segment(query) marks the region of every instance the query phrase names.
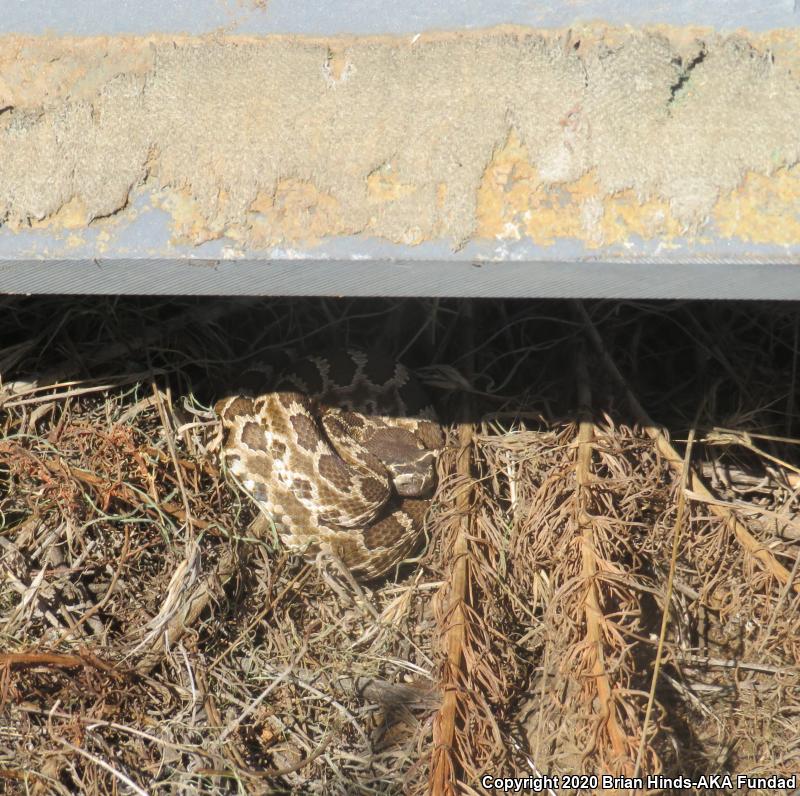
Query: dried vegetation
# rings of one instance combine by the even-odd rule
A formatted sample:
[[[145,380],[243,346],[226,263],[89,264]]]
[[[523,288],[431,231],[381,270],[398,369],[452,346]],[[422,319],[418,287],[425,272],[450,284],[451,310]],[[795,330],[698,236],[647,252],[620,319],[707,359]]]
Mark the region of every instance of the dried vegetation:
[[[5,298],[0,300],[0,789],[20,794],[199,793],[479,794],[482,776],[544,773],[789,774],[800,770],[800,454],[796,394],[799,315],[791,305],[506,303]],[[283,551],[270,528],[220,472],[213,400],[233,389],[244,363],[277,357],[282,350],[375,342],[419,369],[450,428],[424,553],[383,583],[357,584],[331,562],[308,563]]]

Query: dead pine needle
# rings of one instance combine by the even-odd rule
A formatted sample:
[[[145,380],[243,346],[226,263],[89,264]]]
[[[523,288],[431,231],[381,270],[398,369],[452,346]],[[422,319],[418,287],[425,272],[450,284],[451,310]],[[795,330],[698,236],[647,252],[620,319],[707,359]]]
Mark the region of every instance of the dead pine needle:
[[[686,488],[690,466],[695,434],[694,427],[689,433],[683,466],[683,476],[679,486],[677,510],[672,542],[667,584],[663,600],[664,601],[658,642],[644,720],[641,741],[638,747],[633,777],[638,777],[640,772],[657,686],[663,658],[673,592],[676,567],[680,548],[682,530],[686,505]]]
[[[484,792],[483,776],[683,774],[717,771],[790,775],[800,769],[800,618],[797,574],[800,569],[800,421],[796,413],[798,308],[787,305],[601,302],[578,309],[568,302],[422,300],[9,297],[0,301],[0,780],[14,794],[196,793],[392,794],[458,796]],[[426,519],[427,546],[383,580],[359,583],[333,565],[322,568],[284,547],[274,525],[230,482],[220,459],[220,426],[210,407],[229,390],[268,388],[282,361],[345,344],[367,349],[377,341],[381,350],[415,370],[447,429],[447,445],[438,462],[439,483]],[[668,440],[688,427],[698,429],[686,451]],[[259,374],[253,384],[238,384],[243,373]],[[701,399],[702,416],[686,421]]]
[[[578,529],[581,534],[581,574],[585,584],[586,594],[584,604],[587,643],[591,660],[590,668],[600,705],[599,723],[611,746],[611,755],[615,763],[616,772],[628,773],[628,765],[623,760],[627,751],[624,732],[620,725],[610,676],[606,669],[602,635],[603,613],[598,594],[598,579],[596,543],[592,518],[589,508],[592,473],[591,472],[595,429],[591,414],[591,390],[583,345],[579,343],[577,347],[576,365],[579,423],[576,469],[577,494],[576,501]]]
[[[472,413],[471,397],[466,393],[462,398],[462,422],[458,424],[456,472],[461,484],[455,500],[455,535],[449,559],[450,573],[440,593],[440,599],[447,602],[440,624],[444,629],[443,647],[444,659],[440,685],[442,704],[434,719],[433,738],[433,753],[430,778],[430,793],[434,796],[450,796],[457,793],[456,784],[462,769],[458,756],[457,734],[463,730],[463,725],[459,726],[459,707],[463,710],[464,688],[463,672],[468,615],[466,610],[470,579],[469,557],[470,511],[472,500],[472,454],[474,426],[470,420]],[[471,302],[464,303],[462,320],[467,334],[471,339],[474,320]],[[472,363],[468,362],[465,369],[468,380],[473,372]]]
[[[581,315],[586,331],[609,373],[625,392],[631,408],[648,435],[656,442],[659,452],[681,478],[683,477],[683,459],[672,445],[665,431],[651,419],[629,387],[605,346],[600,335],[583,306],[578,304],[578,310]],[[783,585],[789,584],[796,593],[800,594],[800,582],[793,583],[790,571],[779,562],[771,552],[767,549],[753,536],[745,525],[726,507],[713,502],[713,495],[699,476],[693,472],[689,472],[687,482],[690,489],[709,501],[709,510],[726,521],[742,547]]]

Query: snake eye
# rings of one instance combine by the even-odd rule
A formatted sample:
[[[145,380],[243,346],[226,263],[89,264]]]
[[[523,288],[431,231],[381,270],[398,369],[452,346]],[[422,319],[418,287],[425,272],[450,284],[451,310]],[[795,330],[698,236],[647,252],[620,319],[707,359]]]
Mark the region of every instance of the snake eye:
[[[422,497],[430,492],[434,484],[435,472],[432,466],[423,459],[412,462],[397,463],[387,466],[391,474],[393,484],[398,495],[405,497]]]
[[[444,437],[433,412],[419,407],[426,402],[403,402],[400,390],[410,399],[415,391],[408,371],[393,360],[370,359],[366,353],[350,350],[298,362],[267,392],[259,393],[268,380],[257,377],[252,392],[219,401],[215,407],[231,437],[224,447],[229,468],[238,484],[258,503],[262,512],[270,517],[285,545],[300,553],[329,544],[358,577],[377,577],[385,573],[421,534],[423,517],[436,481],[436,459]],[[387,494],[387,473],[391,482],[394,495]],[[364,477],[366,468],[379,477]]]

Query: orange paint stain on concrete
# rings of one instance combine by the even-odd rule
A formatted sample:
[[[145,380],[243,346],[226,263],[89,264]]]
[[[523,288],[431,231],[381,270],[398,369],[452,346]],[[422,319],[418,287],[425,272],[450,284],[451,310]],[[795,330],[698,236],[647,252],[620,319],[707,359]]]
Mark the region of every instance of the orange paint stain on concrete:
[[[660,199],[652,198],[642,200],[632,191],[628,190],[611,195],[604,200],[600,235],[603,243],[623,243],[633,235],[646,239],[658,238],[667,241],[677,238],[682,232],[680,225],[671,213],[668,203]]]
[[[313,243],[328,235],[346,234],[339,210],[339,203],[335,197],[320,189],[312,182],[295,178],[286,178],[278,182],[274,194],[259,193],[249,209],[247,229],[234,229],[228,234],[235,239],[242,239],[259,246],[273,245],[282,240],[290,240]]]
[[[52,229],[73,230],[85,228],[89,222],[89,214],[85,203],[79,197],[73,197],[61,206],[57,212],[41,220],[33,220],[29,223],[32,228],[45,229]]]
[[[572,182],[547,186],[540,180],[537,169],[529,162],[528,152],[513,131],[504,146],[497,152],[485,171],[478,192],[478,203],[476,237],[502,239],[527,237],[539,245],[549,245],[559,238],[581,239],[590,248],[623,242],[633,235],[649,238],[659,237],[670,238],[680,234],[679,226],[671,214],[667,203],[656,199],[640,200],[631,190],[605,196],[593,169]]]
[[[771,176],[750,172],[746,174],[739,188],[719,200],[714,209],[712,219],[719,235],[728,238],[734,237],[751,242],[790,245],[800,243],[800,167],[796,166],[790,169],[780,168]]]
[[[222,230],[212,230],[206,217],[199,211],[197,201],[189,189],[184,188],[173,190],[160,201],[154,199],[154,205],[162,208],[170,214],[173,237],[174,242],[195,245],[218,239],[224,235]]]
[[[484,171],[477,195],[476,227],[475,234],[476,238],[513,239],[529,237],[538,244],[547,245],[559,237],[577,237],[579,232],[579,222],[574,213],[561,206],[560,198],[542,184],[535,167],[531,165],[526,147],[521,142],[517,134],[512,131],[503,147],[496,151],[491,161]]]
[[[369,202],[385,203],[411,195],[419,189],[412,183],[404,182],[399,175],[396,167],[392,162],[388,162],[371,172],[367,177],[367,194]]]
[[[526,148],[513,130],[503,147],[498,150],[485,170],[478,192],[475,238],[494,239],[519,239],[525,237],[540,245],[550,245],[560,238],[579,239],[590,248],[626,243],[631,237],[669,242],[688,234],[671,212],[668,202],[657,197],[641,197],[630,190],[605,195],[593,169],[572,183],[547,185],[542,182],[535,167],[530,162]],[[737,190],[720,197],[710,216],[707,232],[723,238],[793,246],[800,242],[800,166],[791,169],[781,168],[769,176],[748,171]],[[798,208],[788,213],[787,208]]]

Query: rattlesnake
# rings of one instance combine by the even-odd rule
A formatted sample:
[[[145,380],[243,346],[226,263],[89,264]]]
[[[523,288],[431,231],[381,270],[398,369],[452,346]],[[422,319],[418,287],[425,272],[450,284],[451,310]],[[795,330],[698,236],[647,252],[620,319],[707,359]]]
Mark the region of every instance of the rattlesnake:
[[[340,558],[353,574],[365,580],[381,576],[410,554],[419,538],[435,481],[436,457],[444,442],[444,434],[421,387],[404,365],[379,355],[355,349],[346,349],[300,360],[279,378],[273,390],[255,395],[237,394],[216,402],[215,408],[228,435],[222,450],[230,473],[273,523],[289,549],[311,553],[327,548]]]

